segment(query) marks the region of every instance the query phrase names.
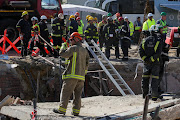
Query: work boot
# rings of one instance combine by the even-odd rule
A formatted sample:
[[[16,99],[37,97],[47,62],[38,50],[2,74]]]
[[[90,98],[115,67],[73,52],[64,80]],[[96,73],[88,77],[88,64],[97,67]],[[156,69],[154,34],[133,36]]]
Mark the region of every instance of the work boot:
[[[53,112],[56,113],[60,114],[65,115],[65,112],[63,112],[56,108],[55,109],[54,107]]]
[[[76,113],[71,112],[71,114],[75,116],[80,116],[78,115],[80,114]]]

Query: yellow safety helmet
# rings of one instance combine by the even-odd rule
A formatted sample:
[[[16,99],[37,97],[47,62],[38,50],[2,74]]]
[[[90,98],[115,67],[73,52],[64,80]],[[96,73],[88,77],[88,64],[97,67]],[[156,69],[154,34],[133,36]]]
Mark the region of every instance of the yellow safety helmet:
[[[87,15],[86,18],[87,21],[88,19],[90,16],[91,15]]]
[[[27,13],[29,12],[25,11],[23,12],[21,17],[22,17],[29,14]]]
[[[88,21],[93,20],[95,19],[91,16],[88,18]]]
[[[72,14],[69,18],[69,20],[74,19],[75,19],[75,16],[73,15]]]
[[[96,16],[94,19],[96,22],[98,20]]]

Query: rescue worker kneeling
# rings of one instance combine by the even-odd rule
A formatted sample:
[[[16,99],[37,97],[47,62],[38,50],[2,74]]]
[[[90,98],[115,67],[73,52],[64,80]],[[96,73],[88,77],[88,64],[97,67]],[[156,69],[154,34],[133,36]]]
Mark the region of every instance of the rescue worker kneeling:
[[[38,24],[38,18],[36,17],[32,17],[31,19],[33,26],[32,27],[31,34],[32,38],[30,44],[30,51],[28,52],[32,53],[32,51],[35,45],[40,49],[40,54],[42,54],[44,58],[46,55],[46,53],[44,49],[44,42],[43,41],[39,39],[38,35],[40,34],[40,28]]]
[[[64,58],[68,58],[70,61],[66,69],[63,74],[62,78],[63,80],[63,84],[60,97],[60,104],[58,109],[54,109],[52,110],[56,113],[63,114],[65,115],[67,107],[70,97],[72,94],[73,92],[74,98],[73,103],[72,114],[75,116],[79,115],[80,110],[81,106],[81,96],[84,85],[85,79],[85,75],[88,69],[89,59],[89,55],[87,50],[83,47],[82,46],[81,42],[82,38],[81,38],[79,33],[77,32],[75,32],[71,34],[70,39],[72,46],[70,47],[66,50],[66,46],[64,42],[60,50],[60,56]]]
[[[161,97],[158,91],[158,90],[160,83],[159,77],[161,53],[162,51],[162,37],[160,33],[159,35],[159,32],[162,33],[162,27],[157,25],[152,25],[150,29],[150,36],[144,39],[143,40],[140,46],[139,52],[141,57],[144,62],[142,85],[143,98],[145,98],[146,95],[149,94],[149,82],[150,76],[152,77],[151,88],[151,94],[152,100],[156,101],[159,97],[161,100],[162,96]]]

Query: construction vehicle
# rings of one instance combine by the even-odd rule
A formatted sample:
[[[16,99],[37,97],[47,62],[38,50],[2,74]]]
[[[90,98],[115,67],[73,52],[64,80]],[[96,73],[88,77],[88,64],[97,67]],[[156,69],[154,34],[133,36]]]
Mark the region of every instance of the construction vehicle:
[[[0,35],[2,35],[3,34],[5,29],[7,29],[8,38],[13,42],[19,35],[17,29],[16,30],[16,25],[18,21],[21,17],[22,12],[25,10],[29,12],[30,17],[35,16],[39,18],[40,18],[41,15],[46,15],[48,19],[49,24],[50,23],[50,19],[54,17],[52,16],[56,13],[61,13],[63,12],[61,7],[61,3],[60,0],[0,0]]]
[[[180,44],[180,34],[178,32],[178,27],[168,27],[168,29],[166,37],[166,41],[164,41],[172,47],[172,49],[177,49],[176,57],[177,56],[178,57],[179,56],[178,47]]]

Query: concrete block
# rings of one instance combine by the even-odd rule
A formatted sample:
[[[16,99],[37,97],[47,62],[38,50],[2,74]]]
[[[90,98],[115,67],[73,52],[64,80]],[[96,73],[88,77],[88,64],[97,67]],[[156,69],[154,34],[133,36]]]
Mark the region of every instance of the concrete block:
[[[12,104],[14,100],[14,97],[7,95],[0,103],[0,110],[3,106],[7,106]]]

